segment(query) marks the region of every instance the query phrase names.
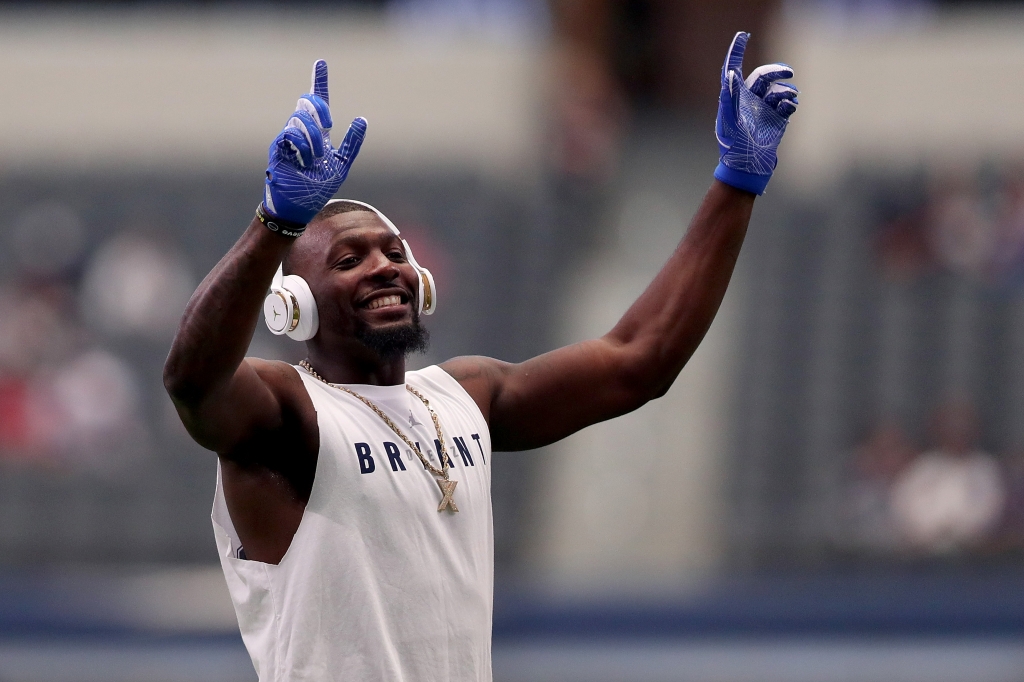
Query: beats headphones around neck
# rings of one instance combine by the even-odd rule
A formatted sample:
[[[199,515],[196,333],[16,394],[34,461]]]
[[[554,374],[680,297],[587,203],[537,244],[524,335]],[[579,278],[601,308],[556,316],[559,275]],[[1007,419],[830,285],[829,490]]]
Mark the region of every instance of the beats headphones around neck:
[[[280,265],[271,283],[270,292],[265,299],[263,307],[266,325],[274,335],[286,335],[297,341],[305,341],[314,337],[318,329],[318,313],[316,304],[308,284],[299,275],[284,275]],[[417,263],[408,244],[396,226],[378,209],[364,202],[346,199],[333,199],[327,205],[340,202],[358,205],[370,210],[401,240],[408,261],[418,275],[418,312],[427,315],[433,314],[436,306],[436,290],[431,272]]]

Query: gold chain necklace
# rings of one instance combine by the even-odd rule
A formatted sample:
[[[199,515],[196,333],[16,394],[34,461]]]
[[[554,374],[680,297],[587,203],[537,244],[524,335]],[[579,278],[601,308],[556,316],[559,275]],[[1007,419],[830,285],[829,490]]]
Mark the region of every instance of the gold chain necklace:
[[[378,406],[368,399],[343,385],[328,382],[315,371],[308,361],[304,359],[298,363],[304,369],[321,382],[329,386],[342,390],[360,401],[370,409],[414,451],[424,466],[434,477],[439,486],[443,496],[437,512],[443,511],[448,506],[454,513],[459,511],[453,500],[453,496],[457,481],[449,480],[449,460],[442,431],[438,417],[431,407],[428,400],[415,389],[406,384],[405,388],[422,402],[428,411],[435,427],[440,445],[439,457],[441,462],[441,468],[434,467],[423,454],[418,446],[406,436],[390,418]]]

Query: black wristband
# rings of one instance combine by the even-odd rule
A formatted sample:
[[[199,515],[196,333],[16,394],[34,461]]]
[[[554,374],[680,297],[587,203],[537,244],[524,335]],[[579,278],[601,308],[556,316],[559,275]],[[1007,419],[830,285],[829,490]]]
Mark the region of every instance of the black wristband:
[[[256,216],[264,226],[273,232],[280,234],[287,237],[295,238],[301,235],[306,228],[305,224],[286,221],[271,215],[264,208],[262,202],[258,206],[256,212]]]

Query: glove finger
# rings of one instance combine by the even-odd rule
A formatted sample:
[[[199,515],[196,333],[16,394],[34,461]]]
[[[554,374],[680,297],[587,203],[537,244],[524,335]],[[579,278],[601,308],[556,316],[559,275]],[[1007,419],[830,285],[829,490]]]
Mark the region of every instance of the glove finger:
[[[776,111],[783,117],[787,119],[796,111],[799,103],[796,99],[791,100],[781,100],[776,107]]]
[[[311,89],[309,94],[315,95],[319,97],[329,104],[328,81],[328,71],[327,64],[325,60],[320,59],[315,62],[313,68]]]
[[[306,138],[314,158],[321,158],[324,154],[324,138],[323,133],[312,116],[305,111],[295,111],[289,120],[286,128],[298,129]]]
[[[796,94],[800,92],[798,88],[791,83],[778,81],[771,84],[768,90],[768,94],[776,93],[789,92]]]
[[[329,106],[320,96],[307,94],[302,96],[298,101],[296,107],[297,110],[305,111],[312,116],[322,131],[327,132],[332,128],[333,123]]]
[[[740,100],[739,92],[745,85],[742,74],[736,71],[729,72],[729,89],[731,100],[732,112],[734,119],[738,116],[738,112]]]
[[[345,173],[360,151],[365,135],[367,127],[367,122],[365,118],[357,117],[352,122],[341,144],[335,153],[342,163],[345,168]]]
[[[742,74],[742,63],[745,50],[750,34],[742,31],[736,33],[729,48],[723,68],[722,75],[723,85],[726,84],[727,75],[731,70]]]
[[[770,107],[778,109],[778,105],[783,101],[787,101],[798,104],[799,102],[796,95],[793,93],[789,93],[788,96],[785,94],[769,94],[764,101]]]
[[[721,148],[726,149],[732,146],[732,132],[735,128],[736,98],[733,92],[732,83],[734,71],[727,71],[722,78],[722,86],[719,97],[719,109],[715,127],[716,137]]]
[[[313,161],[313,154],[306,136],[296,127],[286,127],[275,140],[275,144],[278,151],[286,160],[300,167],[309,167]]]
[[[777,107],[778,103],[783,100],[795,100],[799,92],[797,88],[787,83],[773,83],[764,97],[766,104],[773,107]]]
[[[775,63],[758,67],[752,71],[750,75],[746,78],[745,84],[753,93],[759,97],[764,97],[773,82],[786,78],[791,78],[794,74],[793,70],[790,66],[780,63]]]

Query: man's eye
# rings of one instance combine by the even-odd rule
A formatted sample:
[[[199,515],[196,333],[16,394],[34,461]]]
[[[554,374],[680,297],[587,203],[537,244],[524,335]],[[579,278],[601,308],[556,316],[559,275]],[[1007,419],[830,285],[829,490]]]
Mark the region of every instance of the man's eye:
[[[392,260],[398,262],[404,261],[405,259],[404,253],[400,251],[395,251],[388,254],[388,257]]]
[[[350,267],[356,265],[359,261],[358,257],[353,256],[349,256],[339,261],[338,264],[339,267]]]

